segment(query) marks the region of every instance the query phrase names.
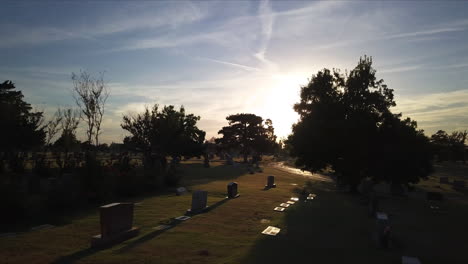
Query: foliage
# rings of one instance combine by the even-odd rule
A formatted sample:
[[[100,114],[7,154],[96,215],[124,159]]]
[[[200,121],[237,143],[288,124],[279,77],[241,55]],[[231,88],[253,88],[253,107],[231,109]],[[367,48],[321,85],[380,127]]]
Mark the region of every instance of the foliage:
[[[288,137],[287,144],[292,156],[297,157],[296,164],[308,170],[317,171],[331,167],[344,181],[349,183],[354,188],[362,178],[369,176],[377,180],[386,180],[400,183],[415,182],[421,177],[427,176],[431,170],[429,143],[422,130],[417,130],[417,123],[409,119],[401,120],[401,114],[392,114],[389,108],[397,105],[394,101],[393,90],[388,88],[382,80],[377,80],[375,71],[372,67],[372,58],[364,57],[352,71],[346,76],[335,70],[324,69],[313,76],[308,85],[301,88],[301,101],[293,107],[300,116],[300,121],[293,126],[293,133]]]
[[[260,153],[271,153],[276,145],[276,137],[274,134],[274,130],[272,122],[270,119],[264,120],[259,115],[242,113],[241,114],[229,115],[227,118],[229,126],[224,127],[217,133],[224,135],[220,138],[216,139],[216,142],[227,149],[233,149],[240,148],[241,153],[244,155],[244,162],[247,162],[248,155],[253,154],[253,152]]]
[[[444,130],[440,130],[431,136],[431,141],[433,148],[434,153],[437,154],[439,161],[452,160],[461,160],[465,162],[465,150],[466,146],[465,143],[467,138],[468,132],[466,131],[454,131],[451,135],[447,134]]]
[[[191,156],[200,155],[203,149],[203,144],[205,136],[205,132],[199,129],[196,124],[201,118],[192,114],[186,114],[184,106],[177,110],[172,105],[168,106],[164,106],[160,111],[157,104],[150,109],[146,108],[144,113],[133,116],[124,116],[121,127],[131,133],[131,136],[125,139],[125,143],[130,144],[148,153],[155,153],[162,156],[168,155],[173,157],[186,156]]]
[[[2,151],[29,150],[35,147],[41,146],[44,142],[46,134],[44,126],[42,125],[43,119],[43,112],[33,112],[31,105],[23,100],[23,95],[21,91],[15,91],[15,85],[10,81],[5,81],[0,84],[0,123],[3,127],[0,131],[0,145]]]

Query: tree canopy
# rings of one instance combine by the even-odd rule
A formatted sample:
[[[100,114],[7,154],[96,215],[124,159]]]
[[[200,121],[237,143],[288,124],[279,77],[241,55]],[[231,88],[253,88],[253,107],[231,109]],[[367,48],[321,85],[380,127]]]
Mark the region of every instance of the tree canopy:
[[[121,127],[131,133],[130,137],[126,138],[125,142],[134,146],[144,151],[158,154],[164,156],[169,155],[175,157],[201,155],[203,148],[203,144],[205,137],[205,132],[199,129],[196,125],[201,118],[192,114],[186,114],[184,106],[177,111],[173,105],[164,106],[160,111],[156,103],[151,109],[147,107],[144,112],[135,116],[124,116]]]
[[[331,167],[342,179],[355,187],[363,177],[371,177],[376,180],[384,180],[401,183],[415,182],[421,177],[427,176],[431,169],[429,143],[422,130],[418,130],[416,122],[409,119],[401,120],[401,114],[393,114],[389,109],[396,105],[392,89],[388,88],[382,79],[378,80],[376,76],[376,71],[372,66],[372,58],[364,56],[349,74],[345,75],[336,69],[332,71],[325,69],[312,76],[310,82],[305,86],[301,88],[300,101],[293,107],[300,116],[299,122],[293,125],[293,132],[287,140],[292,156],[297,157],[296,164],[308,170],[317,171]]]
[[[23,95],[21,91],[15,91],[15,86],[13,82],[9,81],[5,81],[0,84],[0,123],[2,127],[0,130],[0,145],[2,151],[27,150],[44,144],[46,133],[43,124],[43,112],[34,112],[30,104],[23,100]]]
[[[229,149],[239,149],[244,156],[244,161],[246,162],[249,155],[256,151],[257,154],[271,152],[276,144],[276,137],[274,134],[274,130],[272,122],[270,119],[264,121],[263,118],[254,114],[242,113],[241,114],[229,115],[227,118],[229,126],[223,127],[218,133],[224,136],[221,138],[217,139],[217,143]]]

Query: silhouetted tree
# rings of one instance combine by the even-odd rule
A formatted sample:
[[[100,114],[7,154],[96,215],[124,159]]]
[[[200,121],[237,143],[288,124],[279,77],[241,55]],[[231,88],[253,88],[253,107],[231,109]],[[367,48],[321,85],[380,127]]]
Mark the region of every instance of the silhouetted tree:
[[[369,176],[377,180],[382,179],[395,182],[415,182],[421,177],[426,177],[431,170],[430,155],[428,139],[424,136],[423,131],[417,129],[416,123],[408,119],[400,120],[401,115],[392,114],[389,108],[396,105],[393,98],[393,90],[388,88],[382,80],[377,80],[375,75],[376,71],[372,68],[372,59],[368,57],[360,58],[359,64],[346,76],[335,70],[324,69],[313,76],[308,85],[301,88],[301,101],[293,107],[300,114],[300,121],[293,126],[293,133],[288,137],[287,144],[293,157],[297,157],[296,164],[307,170],[318,171],[330,167],[337,173],[339,178],[350,184],[354,191],[361,178]],[[385,172],[387,168],[391,168],[391,173]],[[419,172],[410,175],[406,172],[412,173],[416,170]],[[409,160],[401,160],[402,156]]]
[[[201,118],[192,114],[186,114],[184,106],[177,110],[172,105],[164,106],[160,111],[157,104],[150,109],[146,108],[144,112],[135,116],[124,116],[121,127],[132,134],[123,141],[127,144],[135,146],[150,156],[152,152],[163,157],[164,161],[167,155],[177,158],[183,156],[192,156],[201,155],[203,150],[203,144],[205,137],[205,132],[199,129],[196,124]]]
[[[223,137],[215,140],[217,143],[222,145],[226,148],[239,148],[244,157],[244,162],[247,162],[249,156],[252,152],[263,153],[271,152],[276,144],[276,137],[274,134],[274,129],[272,125],[272,121],[268,118],[265,122],[261,117],[254,114],[247,114],[243,113],[241,114],[229,115],[227,118],[229,126],[224,127],[217,133],[223,135]]]
[[[431,136],[431,141],[433,148],[434,153],[438,155],[437,156],[439,161],[452,160],[461,160],[465,162],[465,143],[468,134],[467,131],[454,131],[451,135],[447,134],[444,130],[440,130]]]
[[[5,81],[0,84],[0,123],[2,128],[0,130],[0,147],[1,151],[7,152],[19,150],[28,150],[35,147],[43,145],[45,140],[46,135],[45,128],[43,124],[43,112],[33,112],[31,105],[23,100],[23,95],[21,91],[15,91],[15,85],[10,81]]]
[[[94,79],[88,72],[83,71],[78,75],[72,72],[72,79],[74,87],[73,89],[75,101],[82,113],[81,115],[87,126],[87,141],[91,146],[93,143],[93,138],[95,146],[99,146],[99,136],[101,132],[101,125],[105,111],[105,104],[110,93],[108,88],[103,79],[103,75],[96,79]]]

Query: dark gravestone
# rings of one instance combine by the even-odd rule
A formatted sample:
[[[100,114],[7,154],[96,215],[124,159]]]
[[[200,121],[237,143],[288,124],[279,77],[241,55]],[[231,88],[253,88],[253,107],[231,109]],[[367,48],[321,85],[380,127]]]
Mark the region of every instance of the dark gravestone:
[[[458,180],[454,180],[453,183],[453,187],[456,189],[464,189],[465,187],[465,181]]]
[[[191,209],[187,210],[187,213],[194,214],[202,212],[207,206],[207,196],[208,192],[206,191],[196,190],[198,191],[193,192],[192,195],[192,200]]]
[[[373,192],[370,194],[369,201],[369,208],[368,212],[370,217],[374,217],[379,208],[379,202],[377,194]]]
[[[234,163],[232,156],[228,154],[225,154],[226,162],[227,165],[233,165]]]
[[[394,183],[392,184],[391,184],[390,188],[392,195],[398,196],[402,196],[406,195],[406,193],[404,189],[402,184],[398,184]]]
[[[383,248],[387,248],[389,247],[390,237],[390,225],[387,214],[383,213],[376,213],[377,241],[379,247]]]
[[[268,176],[267,179],[267,186],[266,184],[265,188],[275,188],[276,186],[275,181],[275,177],[273,176]]]
[[[440,183],[448,184],[449,182],[449,181],[448,177],[440,177]]]
[[[236,198],[240,196],[238,193],[238,184],[236,182],[232,182],[228,184],[227,187],[228,198]]]
[[[100,217],[101,235],[92,236],[91,247],[95,248],[99,247],[103,247],[126,240],[139,234],[139,227],[133,227],[133,215],[134,203],[113,203],[100,207]]]
[[[204,156],[204,167],[206,168],[210,168],[209,159],[208,155],[206,153]]]
[[[430,201],[441,201],[443,200],[443,196],[442,193],[438,192],[427,192],[426,195],[426,199]]]

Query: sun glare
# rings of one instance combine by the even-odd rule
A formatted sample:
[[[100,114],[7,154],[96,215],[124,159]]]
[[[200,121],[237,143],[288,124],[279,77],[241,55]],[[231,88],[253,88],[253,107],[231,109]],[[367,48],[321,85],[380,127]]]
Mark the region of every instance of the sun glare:
[[[297,114],[293,109],[293,105],[299,101],[299,93],[301,85],[306,84],[307,78],[305,74],[293,73],[291,74],[278,74],[272,76],[269,88],[262,90],[264,100],[262,104],[257,106],[256,112],[265,119],[269,118],[273,121],[273,125],[275,129],[275,133],[279,138],[286,137],[290,134],[292,124],[296,122],[298,118]]]

